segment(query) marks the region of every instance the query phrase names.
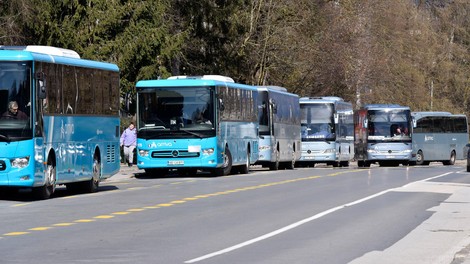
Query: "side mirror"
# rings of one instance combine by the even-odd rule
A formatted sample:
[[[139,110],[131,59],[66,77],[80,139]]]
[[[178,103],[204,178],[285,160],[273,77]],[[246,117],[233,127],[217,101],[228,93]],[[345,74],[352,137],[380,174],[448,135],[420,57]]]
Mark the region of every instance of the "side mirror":
[[[275,101],[276,100],[270,99],[269,100],[270,105],[271,103],[272,108],[272,112],[275,114],[277,114],[277,105]]]
[[[336,112],[334,115],[334,123],[337,124],[339,123],[339,116]]]
[[[42,72],[37,72],[35,77],[36,81],[37,90],[38,98],[41,99],[46,99],[46,77],[44,73]]]
[[[224,106],[223,100],[220,98],[218,99],[219,109],[220,111],[224,111],[225,107]]]
[[[368,128],[368,123],[367,119],[364,119],[363,126],[364,128]]]
[[[416,119],[413,118],[412,120],[412,124],[413,128],[416,128],[417,127],[417,123]]]

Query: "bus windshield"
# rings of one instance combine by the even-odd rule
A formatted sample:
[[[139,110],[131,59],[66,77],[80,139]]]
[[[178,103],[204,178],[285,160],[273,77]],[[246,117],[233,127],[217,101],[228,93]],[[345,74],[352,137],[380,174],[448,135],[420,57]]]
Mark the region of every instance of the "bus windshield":
[[[335,128],[333,116],[334,108],[333,104],[329,103],[324,103],[320,104],[301,104],[301,137],[302,141],[316,141],[335,140]]]
[[[31,62],[0,62],[0,142],[8,141],[6,142],[29,139],[32,139],[31,100]]]
[[[139,136],[144,138],[165,137],[200,137],[215,136],[215,132],[214,95],[213,88],[205,87],[168,87],[151,89],[139,92],[138,97],[138,107],[139,115],[138,126]]]
[[[369,141],[373,142],[374,141],[411,141],[409,124],[410,124],[410,110],[395,110],[391,111],[381,110],[369,110],[368,115],[368,123]]]

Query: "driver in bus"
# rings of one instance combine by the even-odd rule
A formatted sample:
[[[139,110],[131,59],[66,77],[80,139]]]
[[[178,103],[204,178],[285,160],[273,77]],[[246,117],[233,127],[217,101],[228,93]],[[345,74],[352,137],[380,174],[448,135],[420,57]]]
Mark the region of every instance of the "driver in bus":
[[[16,101],[10,101],[8,105],[8,110],[4,113],[2,114],[1,118],[4,119],[17,119],[24,120],[28,119],[28,117],[25,113],[18,109],[18,105]]]

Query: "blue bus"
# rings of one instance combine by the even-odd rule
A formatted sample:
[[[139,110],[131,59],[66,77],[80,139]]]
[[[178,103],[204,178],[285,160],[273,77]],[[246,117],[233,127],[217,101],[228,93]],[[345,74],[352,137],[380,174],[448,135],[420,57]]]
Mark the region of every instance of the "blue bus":
[[[232,78],[216,75],[205,75],[203,76],[176,76],[160,80],[143,80],[136,83],[137,97],[137,166],[150,174],[167,174],[169,170],[175,170],[182,175],[194,175],[199,170],[208,171],[217,176],[227,175],[232,172],[248,173],[251,165],[258,160],[258,92],[256,87],[242,84],[235,83]]]
[[[412,151],[411,164],[422,165],[429,165],[430,162],[441,162],[445,165],[454,165],[455,161],[466,159],[467,155],[465,149],[469,139],[467,117],[462,114],[452,114],[449,112],[412,112],[413,127],[412,128]]]
[[[113,64],[81,59],[77,53],[71,50],[45,46],[0,46],[0,121],[0,187],[30,188],[37,199],[47,199],[54,193],[56,186],[64,184],[72,191],[93,192],[97,190],[100,181],[118,172],[120,167],[119,156],[119,68]],[[23,113],[16,115],[12,112]]]
[[[353,110],[351,102],[345,102],[342,98],[330,96],[325,97],[304,97],[300,98],[302,141],[302,152],[299,164],[304,165],[313,166],[319,163],[325,163],[334,167],[345,166],[347,167],[354,156],[354,145],[353,143],[354,133]]]
[[[411,158],[412,145],[411,132],[411,112],[409,107],[392,104],[369,104],[354,112],[354,124],[355,128],[354,141],[355,158],[359,167],[370,167],[371,163],[377,163],[381,166],[389,166],[408,165]]]
[[[278,170],[280,166],[289,169],[294,169],[295,163],[300,158],[300,117],[299,96],[295,94],[287,92],[286,88],[274,86],[258,86],[259,134],[259,158],[256,164],[269,167],[272,170]]]

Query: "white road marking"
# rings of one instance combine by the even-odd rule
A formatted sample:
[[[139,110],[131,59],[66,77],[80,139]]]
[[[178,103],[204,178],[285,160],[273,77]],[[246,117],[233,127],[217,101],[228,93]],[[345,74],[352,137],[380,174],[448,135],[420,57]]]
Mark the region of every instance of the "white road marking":
[[[403,186],[389,189],[380,192],[366,197],[358,200],[335,207],[319,213],[279,229],[258,237],[241,243],[209,254],[186,261],[183,263],[194,263],[220,255],[236,250],[241,248],[261,241],[280,234],[300,226],[307,223],[325,216],[332,213],[350,206],[356,205],[395,190],[405,187],[416,182],[413,182]],[[417,182],[422,182],[438,178],[439,178],[455,172],[449,172],[418,181]]]

